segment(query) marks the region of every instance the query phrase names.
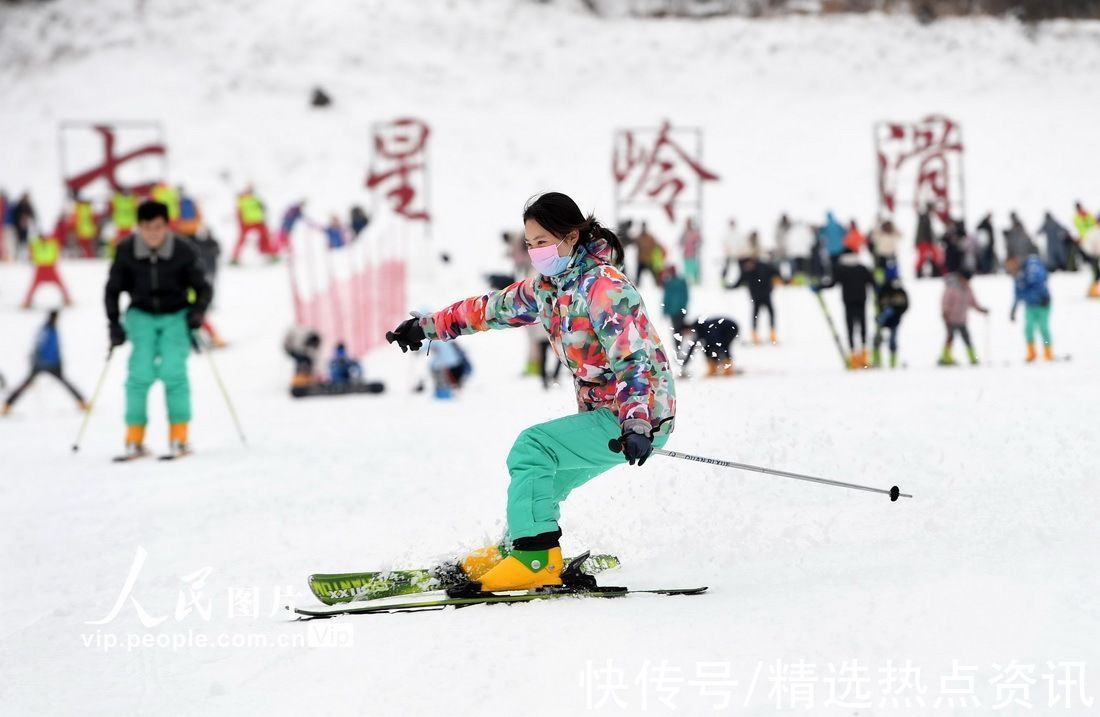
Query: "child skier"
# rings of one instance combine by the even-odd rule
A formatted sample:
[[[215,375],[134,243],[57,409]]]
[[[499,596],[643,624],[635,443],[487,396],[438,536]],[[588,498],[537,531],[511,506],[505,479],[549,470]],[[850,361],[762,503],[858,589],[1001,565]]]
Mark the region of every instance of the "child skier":
[[[169,231],[169,214],[167,205],[149,200],[138,207],[138,233],[122,241],[118,246],[106,286],[105,300],[111,348],[122,345],[129,338],[132,344],[126,386],[126,435],[124,461],[146,455],[144,437],[147,420],[147,394],[157,377],[164,383],[170,428],[170,450],[173,457],[189,453],[188,426],[191,416],[190,389],[186,364],[191,350],[191,332],[200,328],[212,297],[212,289],[206,280],[196,250],[191,243]],[[130,294],[130,305],[122,322],[119,301],[122,291]],[[191,290],[195,295],[194,303],[188,302]]]
[[[989,310],[978,303],[970,285],[971,274],[968,270],[949,274],[944,281],[944,291],[942,299],[942,315],[946,330],[946,338],[942,354],[938,363],[943,366],[955,366],[956,362],[952,354],[952,344],[956,333],[960,335],[966,347],[969,360],[972,365],[977,365],[979,361],[971,341],[967,325],[967,314],[970,307],[984,314],[988,314]]]
[[[360,363],[349,355],[345,344],[341,342],[336,345],[333,355],[329,362],[329,380],[332,385],[345,385],[362,381],[362,368]]]
[[[872,367],[881,368],[881,348],[884,332],[889,331],[890,368],[896,368],[898,345],[897,337],[901,319],[908,308],[908,295],[902,285],[896,264],[889,263],[885,265],[885,280],[878,293],[878,314],[876,318],[876,329],[873,340]]]
[[[2,409],[2,414],[7,415],[22,394],[40,373],[46,373],[55,377],[75,398],[81,411],[87,410],[87,406],[81,393],[63,376],[60,345],[57,327],[58,312],[54,310],[49,312],[47,321],[39,331],[35,341],[30,374],[8,397]]]
[[[21,306],[26,309],[31,308],[35,293],[42,284],[51,283],[56,285],[61,293],[65,306],[72,306],[71,297],[58,271],[57,266],[60,256],[60,243],[58,238],[59,234],[56,231],[54,236],[37,236],[29,241],[29,250],[31,261],[35,269],[31,284]]]
[[[713,317],[704,317],[692,323],[685,329],[684,342],[688,344],[688,349],[683,359],[681,376],[687,376],[687,366],[696,348],[701,347],[708,365],[707,377],[735,375],[732,351],[732,345],[739,333],[739,327],[732,318],[717,316]]]
[[[777,339],[775,313],[771,298],[775,283],[780,277],[778,270],[769,263],[760,261],[752,256],[742,263],[741,273],[736,283],[726,288],[733,289],[744,287],[748,288],[752,304],[752,344],[760,344],[757,328],[759,316],[762,309],[767,309],[770,333],[769,337],[772,344],[777,343]]]
[[[311,386],[315,383],[314,369],[322,342],[320,334],[313,329],[303,326],[294,326],[288,332],[284,340],[283,349],[295,362],[295,370],[291,385],[292,388],[303,388]]]
[[[561,585],[560,504],[570,492],[625,460],[631,465],[644,463],[654,449],[667,442],[675,411],[675,392],[668,358],[637,291],[621,270],[622,245],[615,234],[581,212],[574,200],[556,191],[530,200],[523,213],[526,242],[537,275],[483,296],[466,299],[440,311],[406,320],[386,336],[403,350],[418,350],[425,340],[451,340],[462,334],[542,323],[558,355],[574,375],[580,413],[533,426],[519,435],[506,461],[512,479],[508,490],[507,527],[508,541],[500,548],[491,547],[468,555],[458,563],[472,590],[519,590]],[[608,449],[611,439],[621,440],[622,456]]]
[[[1041,259],[1037,255],[1031,254],[1022,262],[1018,256],[1009,257],[1005,264],[1007,270],[1015,276],[1015,295],[1010,317],[1011,321],[1015,322],[1017,308],[1020,303],[1025,304],[1025,337],[1027,344],[1026,361],[1030,363],[1036,361],[1037,355],[1034,341],[1036,330],[1040,333],[1044,347],[1044,358],[1050,362],[1054,358],[1049,320],[1051,305],[1051,295],[1047,284],[1048,273]]]

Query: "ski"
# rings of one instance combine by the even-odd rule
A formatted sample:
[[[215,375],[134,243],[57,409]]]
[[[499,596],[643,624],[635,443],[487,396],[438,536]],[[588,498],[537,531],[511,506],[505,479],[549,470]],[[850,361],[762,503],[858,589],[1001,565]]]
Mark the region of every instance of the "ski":
[[[384,384],[380,382],[358,382],[360,383],[337,384],[314,384],[307,386],[295,386],[290,388],[290,395],[295,398],[302,398],[322,396],[334,396],[360,394],[376,394],[384,392]]]
[[[366,601],[445,589],[447,585],[438,579],[432,569],[407,569],[400,570],[329,574],[316,574],[309,576],[308,582],[311,591],[318,600],[327,605]],[[586,573],[595,574],[619,567],[620,560],[614,555],[590,555],[581,564]],[[567,558],[566,563],[573,561]]]
[[[115,456],[111,459],[113,463],[124,463],[147,458],[151,455],[147,453],[143,453],[138,455],[123,455]]]
[[[540,592],[508,593],[488,593],[467,597],[446,598],[406,602],[390,602],[382,604],[348,605],[327,609],[312,609],[287,606],[287,608],[305,620],[332,617],[340,615],[379,614],[389,613],[433,611],[444,610],[450,607],[458,608],[476,605],[530,602],[566,598],[586,599],[591,598],[614,598],[642,594],[649,594],[669,596],[682,595],[700,595],[708,590],[704,587],[636,590],[619,587],[599,587],[589,590],[567,590]]]

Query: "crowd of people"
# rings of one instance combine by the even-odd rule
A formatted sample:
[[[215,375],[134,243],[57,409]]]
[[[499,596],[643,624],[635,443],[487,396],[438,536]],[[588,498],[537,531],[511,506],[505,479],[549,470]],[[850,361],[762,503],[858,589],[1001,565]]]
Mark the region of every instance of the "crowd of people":
[[[819,292],[836,286],[840,289],[847,338],[846,361],[850,368],[897,367],[900,324],[910,304],[899,270],[899,251],[906,239],[891,219],[881,219],[865,232],[854,219],[844,223],[829,211],[820,224],[793,220],[785,214],[779,218],[771,244],[767,246],[757,230],[743,231],[735,219],[730,219],[722,245],[721,284],[728,289],[746,288],[750,299],[751,342],[761,344],[761,322],[767,313],[769,343],[778,343],[777,318],[772,296],[775,287],[786,284],[807,285]],[[1053,361],[1053,339],[1049,328],[1050,294],[1047,284],[1050,271],[1077,271],[1083,264],[1091,270],[1087,296],[1100,299],[1100,221],[1078,201],[1070,228],[1047,212],[1038,231],[1030,234],[1014,211],[998,240],[991,214],[986,214],[971,232],[960,219],[942,219],[927,205],[917,216],[914,275],[945,278],[941,306],[945,337],[939,365],[957,365],[953,350],[956,336],[963,342],[970,364],[980,363],[966,321],[969,309],[987,313],[975,298],[969,282],[974,275],[1008,271],[1016,280],[1016,303],[1025,305],[1026,361],[1035,361],[1040,354]],[[634,232],[630,221],[619,226],[628,246],[634,246],[635,282],[640,285],[649,275],[663,291],[664,313],[671,322],[681,364],[686,367],[697,344],[705,346],[704,352],[709,358],[708,375],[735,374],[729,348],[740,333],[736,320],[718,315],[688,320],[689,288],[701,282],[700,260],[703,238],[695,222],[688,218],[678,240],[683,271],[670,260],[670,253],[643,221]],[[873,305],[872,322],[867,321],[869,305]]]

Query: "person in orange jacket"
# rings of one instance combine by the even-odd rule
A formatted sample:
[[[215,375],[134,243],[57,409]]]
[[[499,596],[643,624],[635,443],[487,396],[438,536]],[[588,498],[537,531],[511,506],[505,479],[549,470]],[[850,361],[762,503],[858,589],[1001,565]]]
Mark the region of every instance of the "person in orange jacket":
[[[848,229],[843,239],[843,246],[850,252],[858,254],[867,242],[866,238],[859,229],[855,220],[851,220],[849,224]]]

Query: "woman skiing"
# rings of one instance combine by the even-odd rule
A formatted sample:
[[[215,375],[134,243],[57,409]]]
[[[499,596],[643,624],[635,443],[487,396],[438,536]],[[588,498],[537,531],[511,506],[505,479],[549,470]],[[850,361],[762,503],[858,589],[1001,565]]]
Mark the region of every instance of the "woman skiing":
[[[530,200],[523,213],[526,246],[538,274],[482,296],[466,299],[435,313],[417,316],[404,322],[386,336],[403,350],[418,349],[425,340],[450,340],[464,334],[541,323],[556,354],[574,375],[579,413],[527,428],[520,434],[508,456],[507,534],[503,546],[474,551],[458,564],[473,590],[491,591],[531,589],[561,585],[560,503],[575,489],[621,462],[642,465],[655,447],[663,446],[672,430],[676,396],[668,358],[637,291],[621,270],[622,247],[616,235],[582,212],[570,197],[553,191]],[[622,455],[608,449],[612,438],[621,441]]]

